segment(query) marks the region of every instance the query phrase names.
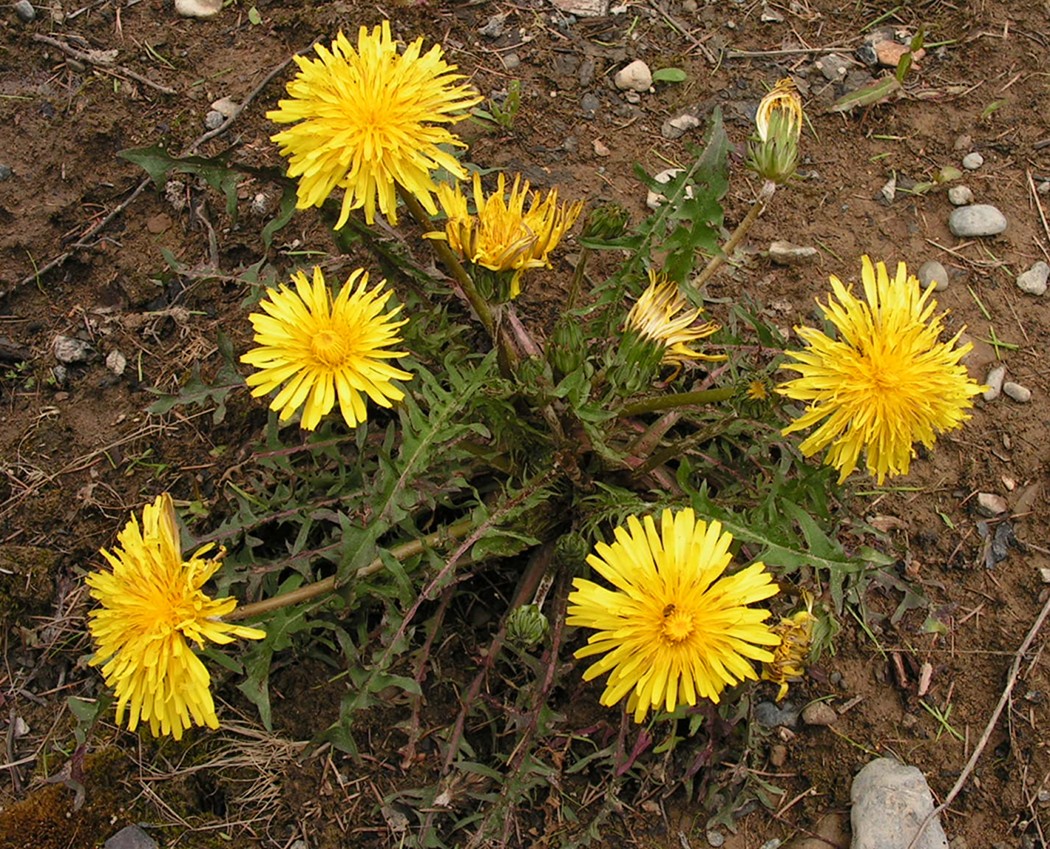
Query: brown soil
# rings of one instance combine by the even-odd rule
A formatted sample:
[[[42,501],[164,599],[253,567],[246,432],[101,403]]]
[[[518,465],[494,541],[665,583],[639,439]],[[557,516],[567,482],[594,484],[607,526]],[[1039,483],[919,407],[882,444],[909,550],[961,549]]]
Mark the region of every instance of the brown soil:
[[[266,256],[282,271],[295,265],[293,250],[339,251],[316,215],[298,215],[268,253],[258,236],[279,190],[263,177],[240,188],[238,222],[225,216],[222,198],[183,180],[181,209],[150,185],[131,199],[144,173],[116,153],[156,143],[182,154],[200,137],[209,103],[225,95],[242,102],[290,53],[390,15],[398,37],[437,39],[486,96],[520,78],[523,105],[509,133],[467,128],[471,161],[514,171],[572,197],[617,200],[642,217],[645,191],[631,172],[636,161],[652,173],[688,160],[686,141],[662,138],[661,122],[689,108],[704,116],[721,106],[736,151],[725,219],[732,225],[744,215],[755,193],[739,158],[752,110],[768,84],[790,72],[808,82],[803,179],[779,193],[751,232],[739,264],[715,277],[709,291],[717,317],[720,299],[754,298],[784,327],[810,318],[829,273],[856,280],[861,254],[912,267],[934,258],[948,267],[952,285],[937,298],[978,343],[970,364],[980,380],[996,353],[986,339],[1002,339],[1010,377],[1033,390],[1033,403],[980,403],[971,422],[918,462],[900,489],[855,498],[856,515],[886,533],[884,548],[901,559],[893,580],[876,578],[866,600],[867,632],[846,616],[834,651],[791,696],[800,702],[829,695],[844,712],[834,728],[803,728],[785,740],[766,738],[750,763],[786,793],[773,810],[759,809],[740,821],[728,845],[750,847],[815,831],[826,814],[848,810],[850,777],[875,753],[891,753],[922,769],[939,798],[952,787],[1001,695],[1014,654],[1046,599],[1048,429],[1047,301],[1020,293],[1013,278],[1047,253],[1046,198],[1033,188],[1050,177],[1046,4],[1034,2],[907,3],[884,22],[914,32],[923,25],[930,53],[893,101],[847,116],[826,111],[839,92],[811,65],[831,45],[852,56],[865,28],[892,5],[819,1],[775,5],[785,22],[762,23],[760,3],[631,4],[624,13],[560,26],[549,3],[437,3],[380,8],[350,3],[260,2],[257,26],[238,2],[210,21],[186,20],[161,0],[64,7],[57,1],[26,25],[7,7],[0,22],[0,162],[14,173],[0,184],[0,547],[0,565],[21,561],[31,571],[0,575],[5,659],[0,680],[6,747],[0,779],[0,847],[96,846],[130,821],[161,824],[157,837],[167,846],[365,846],[398,845],[383,797],[427,780],[400,766],[397,708],[377,713],[367,729],[365,758],[356,764],[331,749],[301,761],[301,744],[334,720],[343,688],[304,658],[275,673],[275,734],[260,734],[251,709],[232,685],[223,687],[230,753],[247,754],[239,763],[193,760],[194,742],[168,749],[109,727],[91,745],[115,744],[134,764],[129,771],[102,765],[85,773],[89,804],[73,812],[71,790],[47,782],[76,746],[65,697],[99,695],[98,673],[87,667],[82,578],[129,513],[162,489],[206,500],[262,424],[262,412],[235,392],[222,425],[206,414],[147,415],[151,388],[172,391],[195,364],[215,372],[217,330],[248,338],[237,271]],[[975,846],[1037,846],[1050,823],[1040,796],[1050,776],[1047,662],[1041,638],[1020,666],[1020,679],[979,763],[945,819],[946,832]],[[971,150],[983,153],[985,166],[964,178],[980,200],[1004,211],[1010,228],[999,238],[963,242],[949,234],[944,187],[916,195],[899,190],[929,179]],[[619,812],[596,845],[704,846],[703,819],[679,794]],[[264,113],[280,97],[287,69],[262,90],[224,134],[199,148],[260,167],[281,166]],[[1022,549],[985,569],[974,504],[978,491],[1005,495]],[[610,83],[614,71],[634,58],[687,71],[686,83],[662,84],[630,106]],[[58,334],[88,339],[97,356],[56,382],[52,342]],[[555,794],[527,822],[515,845],[560,845]],[[757,251],[777,238],[820,248],[815,265],[778,268]],[[604,722],[594,686],[579,689],[570,727]],[[459,635],[442,648],[450,682],[479,646]],[[117,66],[92,66],[61,52],[44,35],[84,51],[118,49]],[[925,662],[933,673],[924,701],[946,713],[957,740],[919,703],[917,682]],[[171,274],[162,249],[191,271],[217,265],[226,275]],[[477,32],[494,13],[506,13],[504,34],[490,40]],[[909,587],[930,602],[893,617]],[[455,690],[438,686],[433,709],[455,710]],[[128,359],[119,379],[103,363],[115,349]],[[585,117],[579,101],[589,91],[602,103],[595,117]],[[899,194],[888,204],[879,190],[895,173]],[[580,65],[594,62],[594,82],[580,84]],[[768,761],[775,745],[787,746],[782,766]],[[545,294],[532,291],[524,303],[541,308]],[[36,816],[47,808],[61,828]],[[91,228],[127,202],[104,227]],[[522,64],[505,70],[509,52]]]

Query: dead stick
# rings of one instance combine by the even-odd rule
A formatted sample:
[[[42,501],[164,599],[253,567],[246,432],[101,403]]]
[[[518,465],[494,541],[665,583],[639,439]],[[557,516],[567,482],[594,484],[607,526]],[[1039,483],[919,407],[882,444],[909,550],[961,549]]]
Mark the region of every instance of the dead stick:
[[[32,39],[37,42],[47,44],[56,48],[65,53],[72,58],[110,74],[122,74],[165,94],[174,95],[178,93],[176,90],[155,82],[144,76],[126,67],[107,60],[108,56],[104,59],[95,52],[87,52],[81,51],[57,39],[41,34],[33,34]]]
[[[1041,202],[1039,199],[1038,192],[1035,186],[1031,170],[1027,170],[1026,173],[1032,197],[1036,205],[1042,225],[1049,244],[1050,242],[1050,228],[1043,210]],[[1044,255],[1047,255],[1047,249],[1040,246],[1043,251]]]
[[[1048,598],[1041,611],[1016,653],[1008,675],[1006,686],[995,709],[965,767],[954,785],[941,804],[927,815],[906,848],[913,849],[920,838],[929,822],[946,810],[958,795],[987,744],[1005,706],[1008,702],[1018,678],[1023,658],[1050,612],[1050,598]]]

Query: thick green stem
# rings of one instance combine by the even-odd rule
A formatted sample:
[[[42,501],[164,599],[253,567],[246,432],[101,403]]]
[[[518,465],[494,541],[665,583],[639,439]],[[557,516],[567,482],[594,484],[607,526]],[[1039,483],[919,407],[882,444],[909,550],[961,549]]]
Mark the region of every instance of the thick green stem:
[[[739,224],[723,247],[721,253],[713,257],[697,278],[693,281],[693,285],[698,289],[702,287],[724,263],[727,257],[731,256],[748,231],[770,201],[776,189],[776,183],[767,180],[762,186],[754,203],[743,220]]]
[[[652,412],[657,412],[686,406],[712,403],[730,399],[737,393],[733,387],[723,387],[723,388],[694,391],[650,398],[627,405],[619,413],[619,417],[632,416]]]
[[[336,576],[333,576],[311,583],[289,592],[240,607],[224,617],[224,621],[234,621],[252,618],[286,607],[316,599],[334,591],[337,587]],[[420,539],[410,541],[394,547],[388,552],[399,561],[403,561],[428,549],[466,536],[474,528],[470,519],[465,519]],[[377,558],[354,574],[356,578],[364,577],[375,573],[384,568],[382,560]]]
[[[585,273],[586,264],[591,252],[589,248],[583,247],[580,254],[575,268],[565,309],[567,311],[574,308],[580,294]]]

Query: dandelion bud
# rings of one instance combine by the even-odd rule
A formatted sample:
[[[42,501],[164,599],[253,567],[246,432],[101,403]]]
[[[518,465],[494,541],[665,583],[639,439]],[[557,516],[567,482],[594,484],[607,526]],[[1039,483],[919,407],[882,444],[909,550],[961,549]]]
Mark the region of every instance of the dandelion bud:
[[[557,322],[547,347],[548,361],[561,377],[575,371],[585,362],[587,353],[586,344],[578,319],[571,316],[564,316]]]
[[[629,214],[624,207],[616,203],[608,203],[591,209],[583,228],[583,237],[588,239],[607,240],[613,240],[623,235],[629,220]]]
[[[591,551],[591,545],[581,534],[574,532],[563,534],[556,542],[553,556],[555,563],[576,569],[582,567]]]
[[[795,173],[798,159],[798,144],[804,116],[800,97],[792,79],[784,78],[762,99],[756,114],[756,135],[749,144],[749,166],[763,178],[782,185]]]
[[[507,637],[509,641],[518,646],[525,649],[532,648],[540,644],[547,636],[550,626],[546,617],[542,612],[538,605],[530,603],[516,608],[509,615],[507,623]]]

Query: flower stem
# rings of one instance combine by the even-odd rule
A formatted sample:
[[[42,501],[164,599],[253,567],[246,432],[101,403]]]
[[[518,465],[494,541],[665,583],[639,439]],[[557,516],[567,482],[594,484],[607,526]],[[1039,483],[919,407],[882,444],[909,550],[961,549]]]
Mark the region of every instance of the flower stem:
[[[431,244],[443,263],[447,267],[467,298],[489,335],[497,342],[496,322],[491,306],[480,293],[467,271],[443,239],[430,239]],[[412,215],[420,225],[426,229],[433,227],[433,223],[415,196],[397,184],[397,191]]]
[[[298,588],[289,592],[239,607],[224,617],[224,621],[234,621],[252,618],[286,607],[315,599],[333,592],[337,587],[337,576],[333,575]],[[470,519],[464,519],[441,530],[421,538],[407,542],[390,549],[389,554],[401,562],[430,548],[465,537],[474,528]],[[377,558],[354,574],[356,578],[366,577],[379,571],[384,567],[381,559]]]
[[[730,399],[737,393],[733,387],[723,387],[716,389],[711,389],[653,397],[627,405],[617,414],[621,417],[637,415],[650,412],[656,412],[685,406],[712,403]]]
[[[585,273],[586,265],[591,252],[585,245],[581,251],[574,270],[566,305],[566,311],[573,309],[580,294]]]
[[[743,220],[739,224],[727,241],[719,254],[713,257],[697,278],[692,283],[698,289],[702,287],[731,255],[772,198],[776,188],[776,183],[767,179],[762,186],[754,203]]]

